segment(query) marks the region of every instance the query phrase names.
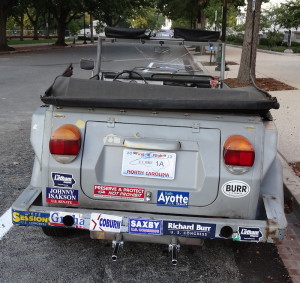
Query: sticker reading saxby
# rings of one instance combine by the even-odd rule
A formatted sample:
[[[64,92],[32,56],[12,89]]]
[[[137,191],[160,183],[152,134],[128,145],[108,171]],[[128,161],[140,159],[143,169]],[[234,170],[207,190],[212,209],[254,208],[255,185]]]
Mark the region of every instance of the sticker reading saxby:
[[[175,153],[157,152],[138,150],[124,149],[123,153],[122,170],[122,175],[125,176],[143,177],[150,178],[164,179],[173,180],[175,176],[176,155]]]
[[[161,235],[161,220],[153,220],[135,219],[130,219],[129,222],[129,233],[149,234],[156,235]]]
[[[77,205],[78,203],[78,190],[67,189],[51,188],[47,187],[46,190],[46,202],[49,203],[62,204]]]
[[[133,188],[114,186],[98,185],[94,185],[94,197],[101,198],[108,198],[125,199],[139,201],[144,201],[145,195],[145,189],[137,188]]]
[[[90,231],[102,231],[107,232],[120,233],[121,229],[122,219],[122,217],[118,216],[103,214],[96,213],[92,213],[91,215],[90,224]]]
[[[223,184],[222,188],[221,188],[224,195],[231,198],[241,198],[247,196],[250,192],[250,186],[246,183],[242,181],[236,180],[231,180],[233,181],[229,181]]]

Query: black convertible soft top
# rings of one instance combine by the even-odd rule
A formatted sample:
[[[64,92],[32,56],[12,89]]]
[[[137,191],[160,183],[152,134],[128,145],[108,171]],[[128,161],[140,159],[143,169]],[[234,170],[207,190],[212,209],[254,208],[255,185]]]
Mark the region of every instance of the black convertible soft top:
[[[84,107],[93,108],[143,109],[172,110],[187,110],[200,111],[204,110],[215,111],[224,111],[266,114],[271,109],[279,109],[279,104],[276,99],[265,93],[253,87],[249,87],[237,89],[214,89],[171,86],[165,86],[146,84],[128,83],[82,79],[59,76],[55,81],[53,85],[48,89],[46,93],[41,99],[45,104],[51,104],[57,106]]]

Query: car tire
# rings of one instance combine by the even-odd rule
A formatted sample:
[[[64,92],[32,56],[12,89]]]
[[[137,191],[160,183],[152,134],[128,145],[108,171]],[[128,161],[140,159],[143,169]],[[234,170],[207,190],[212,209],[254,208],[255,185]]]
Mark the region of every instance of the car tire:
[[[52,237],[65,237],[71,235],[73,232],[74,234],[74,229],[70,229],[58,227],[42,227],[42,231],[43,231],[45,235]]]

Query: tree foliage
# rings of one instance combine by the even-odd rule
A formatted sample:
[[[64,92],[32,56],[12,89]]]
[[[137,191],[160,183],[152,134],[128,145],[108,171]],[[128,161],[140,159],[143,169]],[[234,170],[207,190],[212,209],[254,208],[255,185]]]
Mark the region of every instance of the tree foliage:
[[[133,11],[135,12],[132,14],[132,18],[129,21],[132,27],[137,28],[148,28],[153,30],[154,29],[160,29],[163,24],[164,24],[165,18],[159,13],[158,12],[156,8],[150,7],[143,7],[138,9]]]
[[[278,17],[277,21],[280,26],[289,29],[293,28],[298,29],[300,25],[300,0],[294,0],[283,4],[277,9]]]

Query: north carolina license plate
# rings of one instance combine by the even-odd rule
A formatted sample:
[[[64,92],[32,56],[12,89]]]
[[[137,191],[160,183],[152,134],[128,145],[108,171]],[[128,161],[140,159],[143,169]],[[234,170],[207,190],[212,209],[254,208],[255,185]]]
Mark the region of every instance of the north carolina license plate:
[[[176,153],[163,152],[159,152],[139,150],[129,149],[124,149],[123,153],[122,170],[122,175],[125,176],[143,177],[150,178],[166,179],[173,180],[175,176],[176,157]]]

